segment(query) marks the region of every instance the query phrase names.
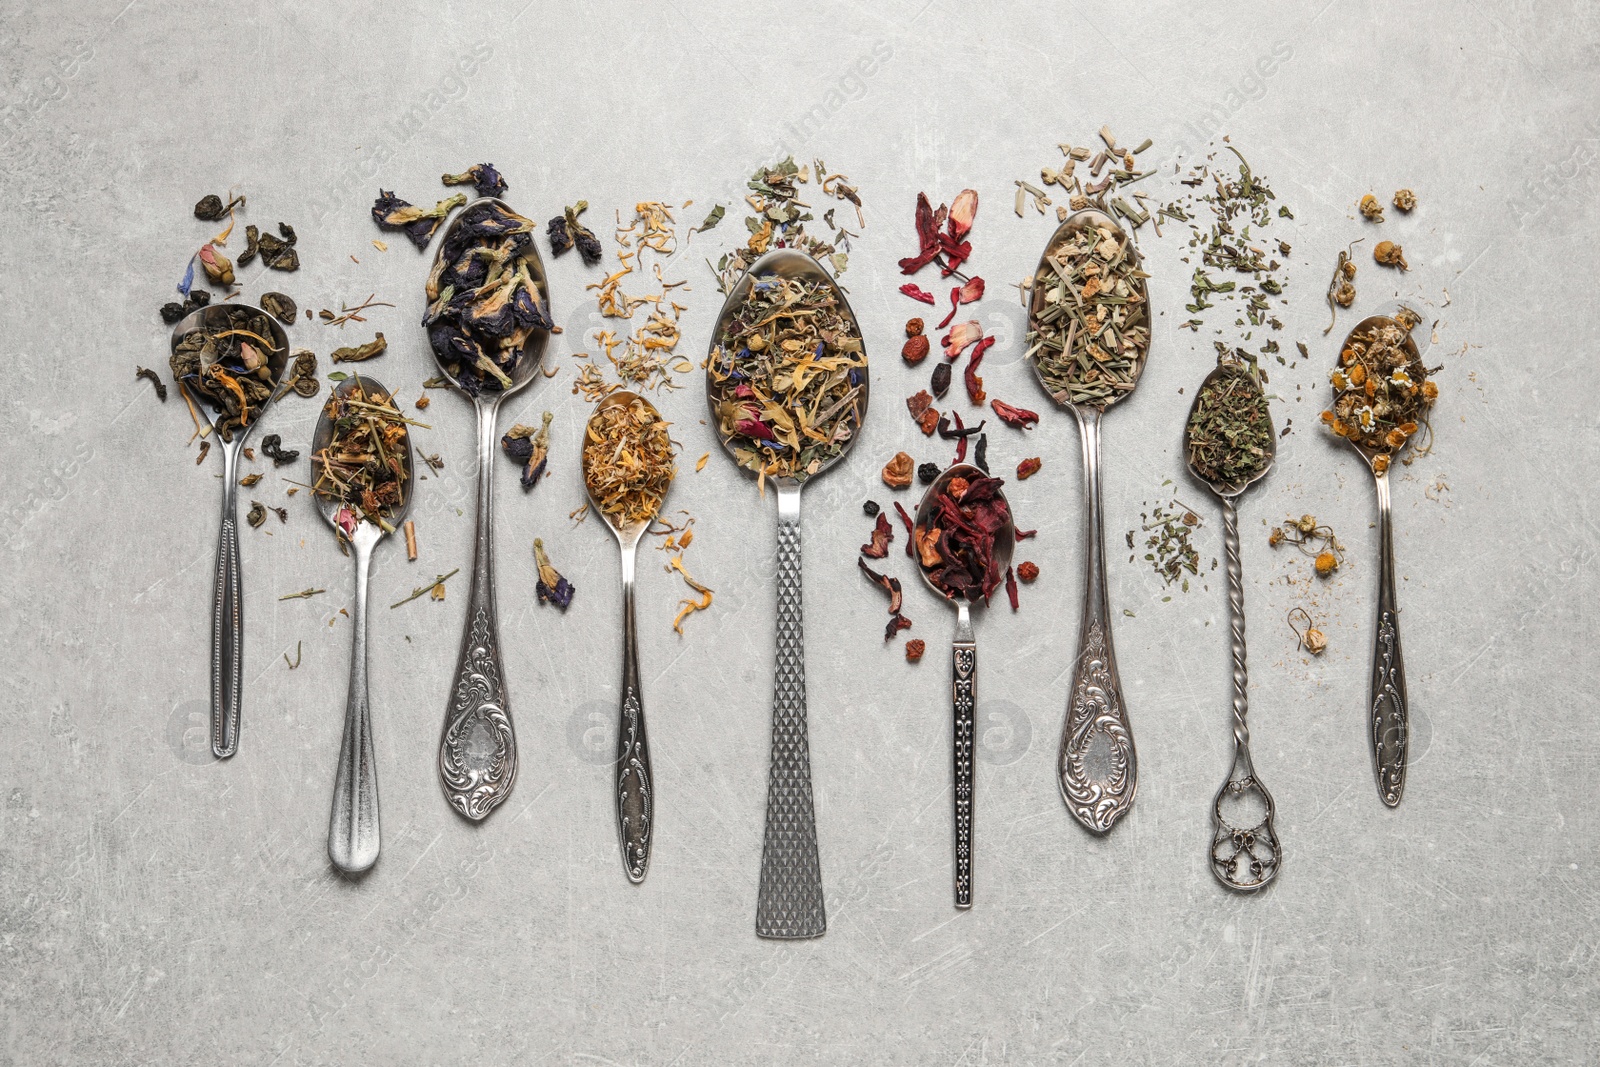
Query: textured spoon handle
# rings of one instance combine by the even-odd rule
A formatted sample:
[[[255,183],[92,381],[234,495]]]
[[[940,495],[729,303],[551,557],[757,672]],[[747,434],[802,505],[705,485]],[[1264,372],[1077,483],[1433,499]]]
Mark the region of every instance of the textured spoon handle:
[[[827,928],[814,816],[807,731],[802,598],[802,560],[798,485],[779,488],[777,634],[770,774],[756,924],[758,937],[793,939],[821,936]]]
[[[348,874],[368,870],[378,858],[380,847],[379,806],[371,728],[367,662],[367,596],[371,557],[375,539],[366,530],[359,531],[353,545],[357,568],[354,607],[352,650],[345,720],[329,825],[328,852],[333,863]]]
[[[237,456],[232,443],[224,443],[222,449],[224,460],[224,489],[214,581],[211,670],[211,737],[213,754],[219,758],[232,757],[238,746],[242,702],[243,602],[237,514]]]
[[[1370,736],[1380,797],[1387,806],[1394,807],[1400,803],[1405,785],[1409,710],[1398,620],[1390,496],[1387,472],[1376,476],[1379,511],[1380,543],[1380,577],[1370,696]]]
[[[464,632],[455,681],[447,710],[439,751],[439,772],[446,799],[459,814],[478,822],[509,797],[517,772],[517,749],[499,650],[493,567],[492,468],[496,407],[481,402],[478,406],[478,496],[474,540],[474,564]]]
[[[647,874],[652,845],[654,790],[640,679],[637,631],[635,617],[635,545],[623,549],[623,698],[620,711],[615,785],[620,844],[626,873],[631,883],[640,884]]]
[[[972,906],[972,874],[974,835],[974,762],[976,647],[974,641],[957,638],[952,647],[954,885],[954,903],[957,908],[966,909]]]
[[[1072,814],[1090,831],[1104,834],[1129,810],[1137,789],[1136,751],[1125,707],[1112,642],[1101,512],[1100,410],[1075,408],[1082,438],[1085,503],[1085,588],[1076,665],[1058,756],[1058,776],[1061,795]]]

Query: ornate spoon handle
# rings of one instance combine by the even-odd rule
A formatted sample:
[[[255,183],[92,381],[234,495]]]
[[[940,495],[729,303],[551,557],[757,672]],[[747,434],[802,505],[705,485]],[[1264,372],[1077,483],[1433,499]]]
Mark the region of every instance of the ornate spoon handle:
[[[493,576],[492,465],[498,401],[476,403],[478,435],[478,492],[473,573],[456,678],[444,724],[439,753],[440,780],[450,805],[468,819],[481,820],[509,796],[515,781],[517,766],[516,744],[500,658]]]
[[[1390,493],[1387,472],[1375,475],[1379,515],[1380,543],[1380,577],[1370,696],[1370,736],[1380,798],[1391,809],[1400,803],[1405,785],[1409,713],[1404,666],[1398,622]]]
[[[620,843],[627,877],[635,884],[642,883],[647,873],[651,850],[653,823],[653,783],[640,679],[635,611],[635,545],[622,548],[623,633],[623,699],[620,712],[616,769],[616,793]]]
[[[1232,889],[1244,891],[1258,890],[1273,879],[1279,867],[1281,851],[1274,827],[1275,808],[1271,795],[1255,775],[1249,748],[1248,709],[1244,603],[1236,511],[1232,499],[1222,498],[1233,670],[1233,731],[1236,749],[1229,775],[1217,793],[1213,804],[1214,832],[1211,853],[1211,868],[1220,881]],[[1229,808],[1242,809],[1247,802],[1264,810],[1264,816],[1257,824],[1247,828],[1234,827],[1224,813],[1224,801],[1233,801]],[[1255,803],[1240,801],[1248,795]]]
[[[221,442],[224,464],[224,488],[214,582],[211,670],[211,735],[213,753],[218,758],[231,757],[237,749],[241,717],[243,664],[242,575],[239,549],[237,511],[237,460],[243,440],[242,431],[237,431],[233,442]]]
[[[976,682],[976,646],[966,603],[960,604],[957,631],[952,647],[954,885],[954,903],[957,908],[966,909],[972,907],[972,871],[974,840],[974,750]]]
[[[1085,500],[1085,587],[1076,666],[1058,757],[1058,778],[1062,797],[1072,814],[1090,831],[1104,834],[1129,810],[1137,789],[1136,753],[1117,672],[1110,624],[1101,511],[1100,409],[1074,407],[1082,438]]]
[[[379,536],[376,527],[363,523],[352,540],[356,563],[356,581],[350,675],[344,728],[329,825],[328,852],[333,863],[346,873],[359,873],[374,865],[380,850],[379,805],[371,729],[367,661],[367,616],[368,582],[372,553]]]
[[[756,924],[758,937],[793,939],[821,936],[827,928],[814,816],[807,735],[802,598],[802,568],[799,484],[778,484],[778,580],[775,681],[770,774]]]

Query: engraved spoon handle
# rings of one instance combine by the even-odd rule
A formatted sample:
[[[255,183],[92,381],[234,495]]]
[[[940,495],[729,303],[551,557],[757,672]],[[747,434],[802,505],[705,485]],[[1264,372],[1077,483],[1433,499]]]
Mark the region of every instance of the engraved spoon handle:
[[[477,507],[474,536],[474,563],[464,630],[455,680],[446,714],[439,752],[440,779],[449,804],[460,814],[475,821],[482,820],[511,794],[517,770],[517,750],[499,650],[493,568],[493,457],[498,399],[477,402]]]
[[[211,738],[213,754],[218,758],[231,757],[237,749],[241,716],[243,661],[242,579],[237,512],[237,461],[243,438],[243,431],[237,431],[234,442],[221,442],[224,465],[220,528],[214,580],[211,673]]]
[[[1222,497],[1224,551],[1227,575],[1233,691],[1232,725],[1235,744],[1234,759],[1228,776],[1214,798],[1213,813],[1214,830],[1211,853],[1213,873],[1229,888],[1250,892],[1267,884],[1277,873],[1281,852],[1274,824],[1275,808],[1270,794],[1255,775],[1249,748],[1248,697],[1242,570],[1235,504],[1229,497]],[[1264,809],[1264,818],[1255,826],[1244,828],[1233,826],[1223,811],[1225,801],[1248,793],[1253,794]]]
[[[640,678],[635,607],[635,570],[637,542],[622,547],[623,645],[623,675],[615,781],[620,842],[625,870],[630,881],[638,885],[645,879],[651,854],[653,823],[653,784]]]
[[[1089,830],[1104,834],[1129,810],[1137,789],[1136,753],[1116,667],[1107,590],[1101,500],[1100,409],[1074,407],[1082,439],[1085,506],[1085,587],[1076,663],[1058,757],[1058,778],[1062,797],[1072,814]]]
[[[779,483],[778,492],[777,611],[775,681],[770,772],[756,924],[757,936],[784,939],[816,937],[825,933],[826,921],[814,816],[807,735],[802,596],[802,568],[799,484]]]
[[[1375,476],[1378,502],[1380,541],[1380,577],[1370,696],[1370,734],[1379,793],[1383,803],[1392,808],[1400,803],[1405,785],[1409,708],[1398,619],[1390,493],[1387,472]]]
[[[356,565],[352,650],[344,727],[330,816],[328,850],[331,861],[346,873],[358,873],[371,867],[378,858],[380,847],[379,806],[371,728],[368,681],[368,584],[372,554],[378,538],[375,528],[363,525],[352,540]]]
[[[952,646],[953,750],[954,903],[957,908],[966,909],[972,907],[972,870],[974,839],[974,749],[976,682],[976,647],[966,605],[962,603],[955,640]]]

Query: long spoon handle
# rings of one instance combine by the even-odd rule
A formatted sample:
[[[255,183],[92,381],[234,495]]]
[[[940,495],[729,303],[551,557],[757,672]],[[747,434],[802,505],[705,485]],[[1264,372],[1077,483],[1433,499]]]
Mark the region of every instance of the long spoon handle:
[[[448,704],[439,752],[439,770],[446,799],[459,814],[478,822],[508,798],[517,776],[517,750],[499,648],[493,567],[492,466],[498,402],[477,402],[477,433],[478,493],[474,540],[474,565],[465,626],[454,687]]]
[[[790,939],[821,936],[827,928],[814,816],[808,746],[803,633],[800,486],[791,483],[778,485],[777,637],[770,773],[756,925],[758,937]]]
[[[1409,708],[1398,619],[1389,481],[1385,472],[1376,476],[1380,538],[1380,576],[1370,695],[1370,734],[1379,794],[1383,802],[1392,809],[1402,800],[1406,771]]]
[[[237,508],[237,441],[221,443],[224,462],[224,488],[214,582],[211,672],[211,737],[213,754],[218,758],[232,757],[238,746],[242,703],[243,603]]]
[[[1235,744],[1234,759],[1228,775],[1213,801],[1212,871],[1228,888],[1248,892],[1264,887],[1276,874],[1282,856],[1274,825],[1275,808],[1270,794],[1255,775],[1249,747],[1248,710],[1248,688],[1242,570],[1236,511],[1231,498],[1223,497],[1224,551],[1227,568],[1233,691],[1232,725]],[[1229,812],[1251,812],[1252,822],[1242,828],[1225,810]]]
[[[974,763],[976,676],[976,645],[965,605],[963,606],[952,648],[954,887],[954,905],[961,910],[972,907],[974,828]]]
[[[636,543],[622,548],[623,636],[623,673],[615,783],[620,842],[626,875],[633,884],[642,883],[647,873],[652,845],[654,787],[642,697],[635,612]]]
[[[330,816],[328,850],[331,861],[346,873],[358,873],[372,867],[380,852],[379,802],[371,728],[368,682],[368,583],[372,554],[377,538],[369,527],[359,529],[352,542],[356,565],[352,650],[344,728]]]
[[[1085,591],[1074,677],[1058,755],[1058,778],[1062,797],[1070,811],[1088,830],[1104,834],[1129,810],[1137,789],[1136,751],[1125,707],[1113,648],[1102,529],[1100,424],[1101,412],[1094,408],[1074,408],[1082,438],[1085,504]]]

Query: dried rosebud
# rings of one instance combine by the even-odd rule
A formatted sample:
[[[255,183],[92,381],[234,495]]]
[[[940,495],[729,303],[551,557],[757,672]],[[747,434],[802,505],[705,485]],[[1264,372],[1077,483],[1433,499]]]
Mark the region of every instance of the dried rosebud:
[[[1031,583],[1038,577],[1040,570],[1036,563],[1029,561],[1025,561],[1018,566],[1017,571],[1017,575],[1024,583]]]
[[[1416,197],[1411,189],[1401,189],[1395,192],[1392,200],[1394,207],[1407,214],[1416,207]]]
[[[895,489],[909,487],[911,483],[914,460],[906,452],[898,452],[883,469],[882,478],[886,485]]]
[[[1361,214],[1370,221],[1383,222],[1383,206],[1374,195],[1369,193],[1362,197],[1359,206]]]
[[[920,639],[911,639],[906,642],[905,649],[905,656],[908,662],[916,662],[923,658],[926,648],[924,640]]]
[[[1016,473],[1018,480],[1025,480],[1042,468],[1042,459],[1038,457],[1024,459],[1017,464]]]
[[[1401,246],[1391,241],[1381,241],[1374,248],[1374,258],[1380,265],[1391,266],[1397,266],[1404,270],[1409,269]]]
[[[926,358],[930,351],[930,343],[927,337],[919,334],[909,337],[902,348],[902,356],[908,364],[914,365]]]
[[[922,485],[931,485],[940,475],[941,469],[938,464],[930,461],[922,463],[917,469],[917,476]]]
[[[912,317],[906,324],[905,331],[908,338],[914,338],[922,335],[925,329],[925,325],[923,319],[919,317]]]
[[[235,279],[231,261],[212,244],[207,244],[200,249],[198,255],[203,269],[208,279],[213,283],[226,286],[233,284]]]
[[[1324,550],[1315,557],[1314,566],[1316,574],[1320,577],[1325,578],[1332,574],[1338,567],[1338,560],[1333,552]]]

